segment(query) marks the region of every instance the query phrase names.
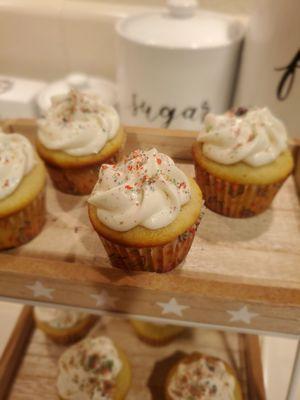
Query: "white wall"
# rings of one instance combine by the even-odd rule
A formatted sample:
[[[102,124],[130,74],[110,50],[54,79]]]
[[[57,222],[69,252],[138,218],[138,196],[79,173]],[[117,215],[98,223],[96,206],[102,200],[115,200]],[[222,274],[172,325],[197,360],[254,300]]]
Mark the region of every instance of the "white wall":
[[[165,4],[163,0],[70,0],[0,0],[0,74],[9,74],[35,78],[51,80],[60,77],[70,71],[79,70],[93,74],[99,74],[114,79],[115,60],[114,55],[114,25],[119,18],[142,9],[147,5],[156,6],[160,4]],[[253,0],[201,0],[201,4],[207,8],[222,11],[234,12],[239,14],[248,11]]]
[[[230,13],[235,14],[244,14],[250,12],[252,8],[253,4],[255,0],[198,0],[199,5],[203,8],[220,12]],[[109,0],[110,4],[136,5],[161,6],[163,6],[166,2],[166,0]],[[94,0],[94,2],[107,2],[107,0]]]

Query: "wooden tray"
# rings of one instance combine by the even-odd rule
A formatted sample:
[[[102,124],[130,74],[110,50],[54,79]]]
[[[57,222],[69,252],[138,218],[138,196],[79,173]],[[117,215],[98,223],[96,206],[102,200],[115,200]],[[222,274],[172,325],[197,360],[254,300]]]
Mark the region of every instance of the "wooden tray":
[[[53,189],[49,181],[47,199],[48,212],[46,225],[42,233],[31,242],[17,249],[0,253],[0,297],[15,301],[34,303],[52,303],[83,308],[93,311],[138,315],[149,319],[172,320],[179,323],[199,326],[209,324],[247,332],[251,331],[272,332],[290,335],[300,335],[300,209],[293,177],[290,177],[283,186],[275,200],[271,209],[259,216],[247,219],[230,219],[206,210],[190,253],[181,267],[167,274],[144,273],[144,272],[128,274],[111,267],[101,243],[89,222],[86,209],[86,198],[65,195]],[[195,138],[195,133],[141,128],[127,128],[128,140],[127,149],[154,146],[176,158],[179,166],[190,175],[194,174],[191,158],[191,145]],[[5,121],[5,130],[22,132],[34,139],[36,129],[34,121]]]
[[[127,321],[110,317],[103,317],[90,333],[90,335],[104,334],[110,336],[121,347],[125,349],[132,366],[133,375],[132,386],[127,398],[129,400],[163,400],[163,387],[166,373],[182,353],[189,353],[195,350],[218,357],[228,362],[234,368],[241,383],[244,394],[246,400],[265,400],[265,396],[258,338],[254,336],[232,333],[224,333],[212,330],[189,329],[174,341],[162,347],[153,347],[145,344],[138,339]],[[66,347],[56,345],[40,331],[34,328],[32,317],[31,308],[25,307],[8,346],[0,363],[0,382],[6,382],[6,395],[0,392],[0,398],[10,400],[57,400],[55,384],[57,373],[57,360]],[[23,331],[29,325],[32,329],[28,333],[29,339],[27,346],[17,347],[18,338],[24,338]],[[8,367],[14,365],[20,367],[15,369],[15,374],[10,373],[9,378],[5,376]],[[4,355],[9,353],[9,357]]]

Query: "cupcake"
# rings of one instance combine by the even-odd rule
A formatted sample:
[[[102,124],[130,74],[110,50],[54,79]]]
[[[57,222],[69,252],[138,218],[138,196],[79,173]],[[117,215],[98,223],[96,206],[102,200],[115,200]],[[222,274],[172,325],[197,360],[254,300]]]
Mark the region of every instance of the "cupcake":
[[[28,139],[18,133],[8,134],[0,132],[0,250],[16,247],[29,241],[35,237],[41,230],[45,221],[45,193],[46,171],[42,161],[38,157]]]
[[[287,132],[282,122],[273,116],[267,108],[257,108],[248,110],[240,107],[234,112],[228,112],[223,115],[208,114],[205,118],[203,129],[200,133],[197,141],[193,146],[193,155],[196,173],[196,179],[202,191],[206,206],[210,209],[225,216],[241,218],[254,216],[267,209],[283,183],[292,171],[293,167],[293,160],[292,155],[287,145]]]
[[[95,323],[98,318],[94,315],[74,310],[67,310],[54,308],[40,307],[34,307],[34,317],[37,327],[45,333],[50,339],[59,344],[69,344],[77,341],[83,338],[89,331]]]
[[[151,345],[156,346],[164,345],[170,342],[174,339],[181,333],[186,329],[184,327],[166,324],[162,324],[145,322],[136,320],[130,320],[131,325],[133,326],[134,330],[139,338],[146,343]]]
[[[242,400],[243,397],[240,385],[236,376],[231,367],[221,360],[210,356],[206,356],[196,352],[183,358],[172,368],[167,377],[165,389],[165,400]]]
[[[170,271],[184,260],[191,246],[199,223],[202,204],[202,197],[201,192],[194,180],[187,178],[168,156],[154,149],[147,151],[137,150],[133,152],[120,163],[113,165],[102,165],[99,174],[99,180],[88,200],[89,214],[90,219],[106,250],[113,266],[129,271],[134,270],[161,272]]]
[[[66,350],[59,359],[58,368],[57,388],[60,399],[65,400],[94,400],[98,399],[109,400],[121,400],[125,398],[130,386],[131,380],[131,371],[129,363],[125,354],[118,348],[114,344],[108,337],[100,336],[102,337],[87,338]]]
[[[46,164],[55,187],[65,193],[80,195],[89,194],[97,181],[99,166],[103,163],[112,163],[118,160],[125,142],[125,134],[120,124],[118,115],[113,107],[102,104],[96,95],[81,93],[72,89],[68,94],[53,97],[51,106],[47,112],[45,118],[38,121],[38,135],[37,148],[38,152]]]

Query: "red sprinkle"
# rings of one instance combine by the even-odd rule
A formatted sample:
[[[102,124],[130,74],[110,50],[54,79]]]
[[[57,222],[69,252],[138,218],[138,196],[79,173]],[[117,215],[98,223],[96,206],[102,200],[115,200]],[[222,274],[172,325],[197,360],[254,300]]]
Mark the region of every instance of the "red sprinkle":
[[[134,189],[133,188],[133,187],[129,185],[125,185],[125,189],[130,190]]]
[[[156,159],[158,164],[161,164],[162,160],[159,158]]]

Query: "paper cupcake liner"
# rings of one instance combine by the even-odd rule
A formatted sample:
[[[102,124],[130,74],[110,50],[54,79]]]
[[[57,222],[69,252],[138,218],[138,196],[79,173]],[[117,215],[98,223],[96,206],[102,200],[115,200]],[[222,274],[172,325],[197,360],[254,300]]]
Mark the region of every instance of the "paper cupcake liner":
[[[0,250],[16,247],[26,243],[33,239],[33,238],[39,234],[45,222],[45,216],[46,212],[45,207],[45,189],[43,189],[31,203],[19,211],[6,217],[0,219]]]
[[[167,272],[173,269],[181,263],[185,258],[191,246],[200,221],[200,217],[197,222],[171,242],[164,245],[152,247],[129,247],[122,245],[120,245],[108,240],[99,234],[100,238],[109,257],[111,263],[114,267],[128,271],[145,271],[161,273]]]
[[[138,330],[136,329],[134,325],[132,325],[134,331],[138,338],[143,342],[149,345],[156,347],[158,347],[166,345],[170,343],[174,340],[184,332],[186,328],[182,327],[182,329],[175,332],[171,332],[167,335],[160,337],[151,337],[151,334],[147,335],[142,333]]]
[[[88,166],[76,168],[62,168],[58,167],[46,162],[46,164],[49,174],[56,189],[68,194],[79,195],[87,195],[91,193],[94,187],[97,182],[99,173],[100,166],[104,163],[112,164],[117,162],[121,156],[121,149],[110,158],[96,164]]]
[[[152,338],[148,337],[136,332],[136,334],[141,341],[151,346],[155,347],[159,347],[167,345],[177,338],[182,332],[180,332],[171,336],[163,338]]]
[[[239,218],[251,217],[261,213],[269,207],[286,178],[273,184],[265,185],[243,184],[233,183],[214,176],[195,163],[196,180],[202,191],[206,207],[219,214],[230,217]]]
[[[67,345],[72,344],[84,338],[89,332],[95,324],[98,318],[93,315],[85,320],[80,326],[75,326],[71,328],[66,329],[65,331],[59,332],[59,334],[53,334],[46,329],[42,324],[41,326],[37,320],[37,327],[45,333],[47,337],[57,344],[62,345]]]

